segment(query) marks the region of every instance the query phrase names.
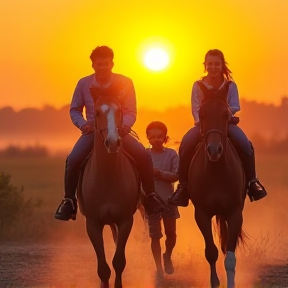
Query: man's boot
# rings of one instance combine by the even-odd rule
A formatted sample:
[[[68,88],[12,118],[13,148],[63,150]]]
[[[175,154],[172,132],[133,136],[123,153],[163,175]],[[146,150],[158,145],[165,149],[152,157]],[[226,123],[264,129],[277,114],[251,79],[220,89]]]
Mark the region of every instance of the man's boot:
[[[71,219],[76,221],[77,207],[78,209],[77,201],[76,197],[75,197],[79,174],[78,171],[73,171],[75,172],[68,171],[69,169],[66,158],[65,169],[64,183],[65,189],[65,196],[63,200],[62,200],[55,213],[54,217],[55,219],[67,221]]]
[[[166,209],[164,208],[168,208],[169,206],[165,204],[165,203],[162,199],[156,192],[153,192],[146,195],[146,199],[144,204],[145,210],[148,216],[154,215],[162,212]]]

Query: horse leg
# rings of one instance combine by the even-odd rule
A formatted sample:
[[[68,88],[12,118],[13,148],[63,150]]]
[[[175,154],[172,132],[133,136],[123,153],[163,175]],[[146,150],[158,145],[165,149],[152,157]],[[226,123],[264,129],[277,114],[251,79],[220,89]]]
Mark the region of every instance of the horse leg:
[[[205,242],[205,255],[206,259],[210,265],[210,278],[211,288],[216,288],[220,286],[220,282],[216,271],[216,262],[218,258],[218,250],[214,242],[213,237],[212,231],[211,218],[205,214],[202,210],[195,208],[195,214],[194,216],[197,224],[204,238]]]
[[[124,269],[126,265],[125,250],[126,244],[132,228],[133,222],[133,216],[118,225],[118,238],[116,250],[112,261],[113,266],[115,270],[115,283],[114,287],[117,288],[122,288],[122,274]]]
[[[232,215],[227,221],[228,226],[227,245],[227,253],[225,257],[224,263],[227,276],[227,288],[234,288],[235,286],[235,271],[236,263],[235,250],[237,245],[238,239],[241,234],[242,224],[243,223],[242,210],[236,210]]]
[[[101,288],[109,288],[109,280],[111,275],[111,271],[108,264],[107,264],[105,255],[103,237],[103,226],[96,222],[86,218],[86,227],[87,233],[96,253],[98,262],[98,270],[97,268],[98,275],[101,280]]]

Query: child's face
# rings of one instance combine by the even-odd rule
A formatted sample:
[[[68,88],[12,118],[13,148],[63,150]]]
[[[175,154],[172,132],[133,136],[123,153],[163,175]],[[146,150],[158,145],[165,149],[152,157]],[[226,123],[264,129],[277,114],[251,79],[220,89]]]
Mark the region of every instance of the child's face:
[[[147,139],[148,137],[149,142],[152,146],[152,147],[157,149],[162,147],[166,140],[166,136],[164,132],[160,129],[155,128],[151,129],[148,132]]]

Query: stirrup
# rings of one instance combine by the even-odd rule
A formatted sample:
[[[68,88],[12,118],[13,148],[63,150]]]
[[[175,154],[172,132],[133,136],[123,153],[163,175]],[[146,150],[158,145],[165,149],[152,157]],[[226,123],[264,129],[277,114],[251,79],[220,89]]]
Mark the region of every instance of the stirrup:
[[[76,198],[74,199],[68,198],[64,198],[58,207],[54,216],[55,219],[67,221],[71,219],[74,220],[76,220],[77,208],[77,202]],[[66,206],[68,205],[69,207]]]
[[[267,196],[267,193],[264,187],[256,177],[248,182],[248,192],[247,194],[250,200],[250,202],[257,201]],[[251,194],[250,188],[252,183],[256,183],[261,189],[252,191],[252,193]]]

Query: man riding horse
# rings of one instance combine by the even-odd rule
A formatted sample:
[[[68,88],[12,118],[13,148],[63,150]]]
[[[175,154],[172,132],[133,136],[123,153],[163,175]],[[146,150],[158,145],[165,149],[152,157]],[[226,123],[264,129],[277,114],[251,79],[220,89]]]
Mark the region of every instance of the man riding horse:
[[[92,52],[90,56],[95,73],[80,79],[75,89],[70,107],[70,116],[73,124],[81,130],[82,134],[71,151],[66,160],[64,185],[65,193],[64,198],[57,209],[54,218],[62,220],[76,219],[77,207],[76,191],[77,187],[80,170],[83,163],[90,153],[93,147],[95,130],[94,115],[94,102],[91,94],[101,90],[103,95],[110,92],[116,94],[120,99],[122,105],[123,125],[119,129],[119,133],[124,150],[132,156],[136,163],[141,180],[143,189],[146,194],[146,209],[148,214],[153,214],[163,211],[164,204],[156,193],[154,188],[153,167],[151,158],[146,152],[144,146],[133,137],[129,133],[136,120],[136,97],[133,83],[130,78],[112,72],[114,54],[112,49],[106,46],[98,46]],[[83,110],[85,106],[87,121],[83,116]],[[118,91],[114,93],[113,89]]]

